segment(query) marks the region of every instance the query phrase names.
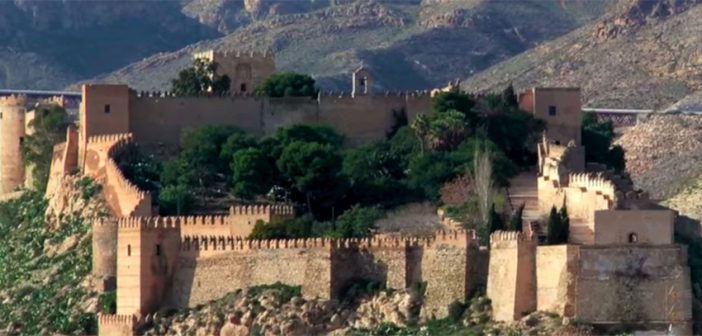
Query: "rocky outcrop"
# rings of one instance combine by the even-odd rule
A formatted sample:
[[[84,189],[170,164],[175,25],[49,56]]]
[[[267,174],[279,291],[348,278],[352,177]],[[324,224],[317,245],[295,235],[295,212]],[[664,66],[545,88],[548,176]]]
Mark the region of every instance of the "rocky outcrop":
[[[683,191],[688,184],[702,174],[702,120],[702,116],[665,114],[654,116],[641,120],[637,125],[624,130],[622,136],[614,143],[624,147],[627,170],[637,187],[649,192],[653,199],[665,199]]]

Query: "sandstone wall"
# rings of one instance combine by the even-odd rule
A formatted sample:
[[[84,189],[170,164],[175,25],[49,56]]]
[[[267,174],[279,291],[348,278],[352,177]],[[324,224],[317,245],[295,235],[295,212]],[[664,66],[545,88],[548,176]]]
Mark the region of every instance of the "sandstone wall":
[[[497,321],[513,321],[533,311],[536,307],[535,243],[527,240],[522,234],[517,232],[497,231],[491,235],[490,240],[491,245],[487,289],[487,296],[492,300],[493,319]]]
[[[595,212],[595,245],[624,244],[634,243],[657,245],[668,245],[673,243],[675,212],[671,210],[601,210]],[[629,241],[632,239],[636,241]]]
[[[581,246],[579,266],[577,270],[577,302],[575,308],[575,317],[597,324],[623,323],[623,322],[665,326],[672,324],[677,327],[687,328],[692,318],[692,307],[689,269],[687,264],[685,247],[668,244],[667,246],[637,246],[607,247]],[[682,334],[692,334],[689,329]]]
[[[448,305],[455,301],[465,302],[481,283],[485,282],[487,275],[481,266],[485,264],[481,258],[485,256],[479,253],[479,248],[473,232],[457,231],[450,231],[447,233],[439,232],[433,240],[426,243],[419,253],[421,253],[420,270],[414,271],[411,279],[415,279],[419,274],[419,280],[426,283],[425,301],[422,307],[422,316],[440,318],[448,315]]]
[[[537,310],[555,312],[562,316],[573,316],[575,296],[575,282],[574,273],[577,266],[577,247],[573,245],[554,245],[552,246],[538,246],[536,250],[536,294]]]
[[[170,297],[172,301],[170,305],[174,307],[189,307],[219,298],[237,289],[258,285],[280,282],[291,285],[302,285],[304,297],[313,297],[330,298],[331,294],[329,290],[331,278],[330,246],[304,244],[311,246],[288,247],[250,246],[246,248],[238,248],[208,255],[199,249],[195,249],[192,245],[184,248],[178,260],[178,267]]]
[[[113,214],[118,217],[145,216],[152,216],[152,201],[150,192],[141,190],[124,176],[113,158],[131,142],[131,135],[125,135],[123,136],[107,136],[116,139],[108,148],[106,157],[104,159],[104,173],[103,194],[108,205]],[[87,155],[88,163],[92,163],[92,154]],[[98,169],[98,179],[100,176]],[[87,153],[91,153],[90,149]]]
[[[247,96],[218,97],[214,96],[198,97],[139,97],[131,94],[129,106],[130,120],[129,129],[134,135],[135,142],[147,144],[162,143],[172,145],[178,145],[184,133],[193,129],[209,125],[232,125],[240,128],[255,135],[262,135],[261,131],[263,123],[262,115],[265,97]]]
[[[53,150],[48,182],[47,181],[46,196],[50,197],[51,194],[60,183],[62,177],[75,171],[78,167],[78,153],[79,147],[78,130],[72,125],[67,128],[66,141],[54,146]]]
[[[176,263],[180,249],[180,237],[179,228],[171,223],[160,222],[152,218],[148,219],[132,217],[119,219],[118,225],[117,254],[117,314],[137,314],[144,315],[155,311],[164,305],[168,298],[167,294],[172,285],[172,280],[176,270]]]

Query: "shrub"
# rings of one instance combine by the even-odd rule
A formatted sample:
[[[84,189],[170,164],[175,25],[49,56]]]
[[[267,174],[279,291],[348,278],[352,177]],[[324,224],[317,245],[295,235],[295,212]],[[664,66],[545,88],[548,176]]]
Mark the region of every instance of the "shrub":
[[[250,287],[246,295],[250,298],[259,295],[265,291],[270,290],[274,290],[278,293],[277,297],[280,303],[285,303],[290,301],[294,297],[300,297],[302,294],[301,290],[301,286],[293,286],[289,285],[279,282],[274,282],[276,283]]]
[[[456,322],[460,321],[462,317],[468,306],[460,301],[457,300],[448,305],[448,318],[452,321]]]
[[[116,314],[116,291],[115,290],[102,293],[99,297],[99,303],[102,313],[107,314]]]

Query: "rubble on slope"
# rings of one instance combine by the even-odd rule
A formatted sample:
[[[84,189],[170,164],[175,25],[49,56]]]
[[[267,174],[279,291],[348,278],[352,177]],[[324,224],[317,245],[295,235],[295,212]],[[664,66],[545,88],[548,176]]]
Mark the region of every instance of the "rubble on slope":
[[[626,166],[636,186],[648,192],[652,198],[661,200],[666,199],[681,192],[702,173],[702,166],[700,162],[702,158],[702,116],[666,114],[662,115],[652,116],[642,121],[637,125],[626,130],[616,142],[626,150]]]

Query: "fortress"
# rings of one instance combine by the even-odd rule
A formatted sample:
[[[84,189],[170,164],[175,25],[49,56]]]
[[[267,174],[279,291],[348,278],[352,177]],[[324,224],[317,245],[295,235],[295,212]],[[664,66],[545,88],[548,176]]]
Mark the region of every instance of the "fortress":
[[[407,288],[421,284],[427,286],[421,312],[423,318],[446,317],[449,303],[466,300],[479,288],[486,288],[496,321],[514,321],[534,311],[548,311],[602,326],[627,324],[654,330],[670,329],[679,334],[692,334],[692,297],[686,247],[673,242],[674,211],[657,208],[643,193],[634,190],[628,178],[585,161],[580,132],[581,106],[579,89],[536,88],[519,95],[520,107],[546,122],[548,128],[538,146],[538,172],[518,176],[536,196],[522,199],[510,194],[511,200],[527,203],[524,232],[497,231],[490,236],[490,247],[479,246],[474,232],[458,229],[437,232],[429,237],[342,239],[244,240],[256,222],[295,216],[293,209],[282,205],[232,206],[226,215],[190,217],[156,217],[150,193],[139,189],[122,175],[114,158],[132,142],[154,151],[177,147],[186,130],[213,124],[235,125],[258,136],[274,133],[277,128],[298,123],[316,123],[336,127],[353,144],[383,138],[402,112],[410,120],[431,110],[431,94],[424,92],[374,94],[370,73],[362,67],[353,73],[353,93],[322,93],[316,98],[273,98],[251,95],[250,89],[275,70],[271,54],[225,55],[210,52],[198,55],[218,61],[220,72],[232,76],[232,97],[174,97],[167,93],[140,94],[123,85],[84,85],[78,127],[68,127],[66,141],[55,147],[47,193],[49,198],[63,176],[78,171],[99,181],[112,216],[93,223],[93,274],[104,290],[117,289],[117,315],[99,315],[99,335],[131,335],[159,309],[190,307],[217,299],[238,288],[278,282],[301,286],[304,297],[338,298],[348,283],[359,278],[383,282],[390,288]],[[4,193],[20,185],[24,178],[17,150],[29,114],[25,114],[19,97],[1,100],[0,185]],[[537,219],[555,206],[567,206],[572,224],[567,245],[540,245],[545,230]]]

